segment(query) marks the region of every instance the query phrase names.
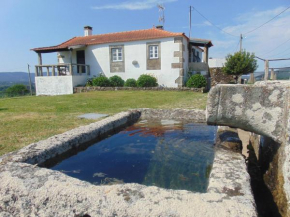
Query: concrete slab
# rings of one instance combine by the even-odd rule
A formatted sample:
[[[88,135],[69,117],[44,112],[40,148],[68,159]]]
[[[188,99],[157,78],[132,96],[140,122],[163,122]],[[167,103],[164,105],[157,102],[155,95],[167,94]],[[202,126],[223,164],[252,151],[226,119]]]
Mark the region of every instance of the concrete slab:
[[[79,118],[84,119],[91,119],[96,120],[100,118],[110,116],[106,114],[94,113],[88,113],[78,116]]]

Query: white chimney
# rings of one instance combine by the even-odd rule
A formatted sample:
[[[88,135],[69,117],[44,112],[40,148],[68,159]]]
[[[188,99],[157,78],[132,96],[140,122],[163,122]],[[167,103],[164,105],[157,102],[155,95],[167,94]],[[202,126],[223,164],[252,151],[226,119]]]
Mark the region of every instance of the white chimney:
[[[90,26],[85,26],[84,29],[84,36],[91,36],[92,34],[92,27]]]

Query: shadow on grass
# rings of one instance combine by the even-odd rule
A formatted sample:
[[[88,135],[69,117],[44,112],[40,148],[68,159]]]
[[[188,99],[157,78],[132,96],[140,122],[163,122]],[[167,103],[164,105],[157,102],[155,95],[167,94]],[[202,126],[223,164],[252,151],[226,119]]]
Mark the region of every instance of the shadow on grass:
[[[6,108],[0,108],[0,112],[5,110],[9,110]]]

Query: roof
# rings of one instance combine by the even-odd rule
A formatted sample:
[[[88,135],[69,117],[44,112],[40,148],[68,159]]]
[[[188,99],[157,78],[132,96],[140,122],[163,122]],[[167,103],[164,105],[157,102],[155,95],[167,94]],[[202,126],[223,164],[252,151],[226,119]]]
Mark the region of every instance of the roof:
[[[209,48],[210,47],[214,45],[212,43],[211,40],[204,39],[194,38],[190,38],[189,41],[191,43],[195,46],[198,46],[205,47],[206,44]]]
[[[202,52],[203,52],[205,51],[201,48],[197,46],[195,46],[193,47],[201,51]]]
[[[54,46],[47,47],[43,47],[31,49],[32,50],[39,53],[44,53],[60,51],[68,50],[69,48],[70,47],[80,45],[92,45],[122,42],[134,41],[145,40],[163,38],[183,36],[187,38],[188,39],[186,35],[183,33],[175,33],[159,29],[152,27],[154,28],[143,30],[128,31],[124,32],[112,33],[96,35],[77,37],[75,37],[58,45]]]

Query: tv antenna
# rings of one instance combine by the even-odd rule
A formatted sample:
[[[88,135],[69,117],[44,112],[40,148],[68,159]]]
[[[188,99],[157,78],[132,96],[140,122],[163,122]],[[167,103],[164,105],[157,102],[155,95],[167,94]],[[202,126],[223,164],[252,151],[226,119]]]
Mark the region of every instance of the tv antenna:
[[[157,6],[159,9],[159,21],[160,23],[161,21],[164,28],[165,18],[164,12],[165,8],[162,4],[158,4]]]

